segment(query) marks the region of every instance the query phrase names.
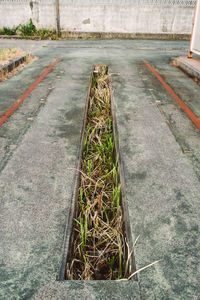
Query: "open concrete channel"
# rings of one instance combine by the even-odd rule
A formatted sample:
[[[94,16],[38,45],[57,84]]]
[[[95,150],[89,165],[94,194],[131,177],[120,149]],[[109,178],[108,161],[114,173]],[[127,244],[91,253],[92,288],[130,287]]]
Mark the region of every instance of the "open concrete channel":
[[[3,40],[0,45],[20,46],[25,50],[31,48],[34,55],[39,58],[14,76],[0,84],[0,107],[1,115],[6,112],[40,75],[43,71],[57,59],[61,59],[15,112],[0,128],[0,154],[1,158],[0,173],[1,216],[0,237],[1,276],[0,299],[182,299],[199,299],[200,290],[199,283],[199,239],[200,151],[200,132],[144,64],[144,59],[150,63],[196,115],[200,118],[199,86],[178,69],[168,63],[175,57],[187,54],[188,42],[180,41],[142,41],[138,40],[100,41],[54,41],[50,42],[8,41]],[[98,280],[85,281],[59,280],[59,274],[62,262],[66,226],[68,219],[73,191],[86,97],[92,67],[97,64],[108,64],[111,75],[117,123],[120,136],[120,151],[124,174],[126,197],[133,243],[139,237],[134,249],[136,271],[161,258],[159,263],[138,273],[137,280],[128,281]]]
[[[81,137],[81,141],[76,169],[78,170],[74,184],[74,189],[69,217],[69,221],[66,228],[63,258],[59,279],[82,280],[100,280],[133,279],[135,270],[134,253],[129,216],[125,192],[124,178],[119,147],[119,136],[117,128],[110,74],[107,65],[95,65],[91,76],[85,108],[83,126]]]

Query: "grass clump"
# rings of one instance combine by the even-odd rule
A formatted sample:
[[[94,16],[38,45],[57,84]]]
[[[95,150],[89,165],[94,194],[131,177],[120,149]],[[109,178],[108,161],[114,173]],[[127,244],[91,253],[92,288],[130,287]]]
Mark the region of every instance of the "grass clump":
[[[57,40],[58,38],[58,37],[55,30],[50,30],[43,28],[42,29],[38,29],[35,35],[40,37],[41,40],[50,38],[52,40]]]
[[[29,53],[26,53],[26,52],[19,48],[6,48],[4,49],[0,49],[0,67],[2,67],[0,71],[0,82],[1,82],[7,79],[18,72],[18,71],[23,69],[26,65],[33,61],[38,59]],[[25,59],[23,63],[20,63],[17,67],[15,64],[15,67],[9,72],[7,67],[6,65],[16,59],[21,58],[21,57],[25,57]]]
[[[4,49],[0,49],[0,65],[3,65],[7,63],[11,60],[19,57],[27,55],[26,54],[26,52],[18,48],[6,48]]]
[[[9,27],[5,27],[4,25],[3,29],[0,29],[0,35],[6,35],[10,36],[15,35],[17,34],[18,26],[10,28]]]
[[[66,278],[73,280],[114,280],[129,277],[127,265],[127,247],[124,234],[124,226],[121,202],[121,188],[118,169],[118,161],[115,157],[114,148],[115,150],[111,109],[108,67],[104,65],[102,66],[95,66],[92,80],[85,134],[84,137],[82,158],[81,165],[81,175],[79,192],[78,207],[73,225],[74,229],[72,240],[71,257],[67,264],[66,273]]]

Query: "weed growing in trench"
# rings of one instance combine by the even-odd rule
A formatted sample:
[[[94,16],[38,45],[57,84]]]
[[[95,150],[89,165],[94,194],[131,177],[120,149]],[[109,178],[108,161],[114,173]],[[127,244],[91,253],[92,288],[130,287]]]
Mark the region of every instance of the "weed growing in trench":
[[[82,280],[100,279],[104,280],[113,279],[120,279],[128,276],[127,267],[127,247],[124,235],[124,227],[121,204],[121,185],[119,181],[118,160],[115,156],[114,134],[112,121],[109,80],[108,70],[107,66],[95,66],[91,84],[91,90],[89,102],[86,127],[83,144],[83,149],[81,167],[81,175],[79,193],[78,209],[74,223],[74,232],[71,253],[73,253],[71,261],[67,263],[66,274],[66,278],[71,279]]]

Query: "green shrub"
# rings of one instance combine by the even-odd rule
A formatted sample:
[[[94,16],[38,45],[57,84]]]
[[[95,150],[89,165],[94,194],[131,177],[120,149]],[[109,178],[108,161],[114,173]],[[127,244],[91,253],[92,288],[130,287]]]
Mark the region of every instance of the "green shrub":
[[[2,35],[7,35],[11,36],[12,35],[16,35],[16,32],[18,28],[18,26],[16,27],[11,28],[7,27],[2,27],[4,28],[0,31]]]
[[[23,36],[33,36],[37,31],[36,26],[33,24],[32,19],[30,19],[29,24],[24,25],[20,25],[19,28],[20,34]]]
[[[0,35],[11,35],[9,36],[15,35],[19,35],[23,36],[28,39],[32,36],[39,36],[41,40],[42,39],[45,39],[50,38],[54,40],[55,40],[58,38],[55,30],[49,30],[44,28],[40,29],[37,30],[36,26],[33,24],[32,19],[30,19],[28,24],[22,25],[21,24],[15,27],[11,28],[7,27],[3,27],[3,29],[0,29]]]

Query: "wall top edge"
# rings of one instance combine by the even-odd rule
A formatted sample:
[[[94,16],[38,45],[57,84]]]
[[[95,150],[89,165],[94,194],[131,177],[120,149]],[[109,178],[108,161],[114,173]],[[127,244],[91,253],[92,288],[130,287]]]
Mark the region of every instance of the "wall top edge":
[[[60,4],[73,5],[123,5],[136,5],[140,4],[157,5],[166,6],[164,5],[173,6],[190,6],[194,7],[195,5],[195,0],[83,0],[59,0]],[[0,3],[26,3],[35,2],[45,4],[51,3],[55,3],[55,0],[0,0]]]

